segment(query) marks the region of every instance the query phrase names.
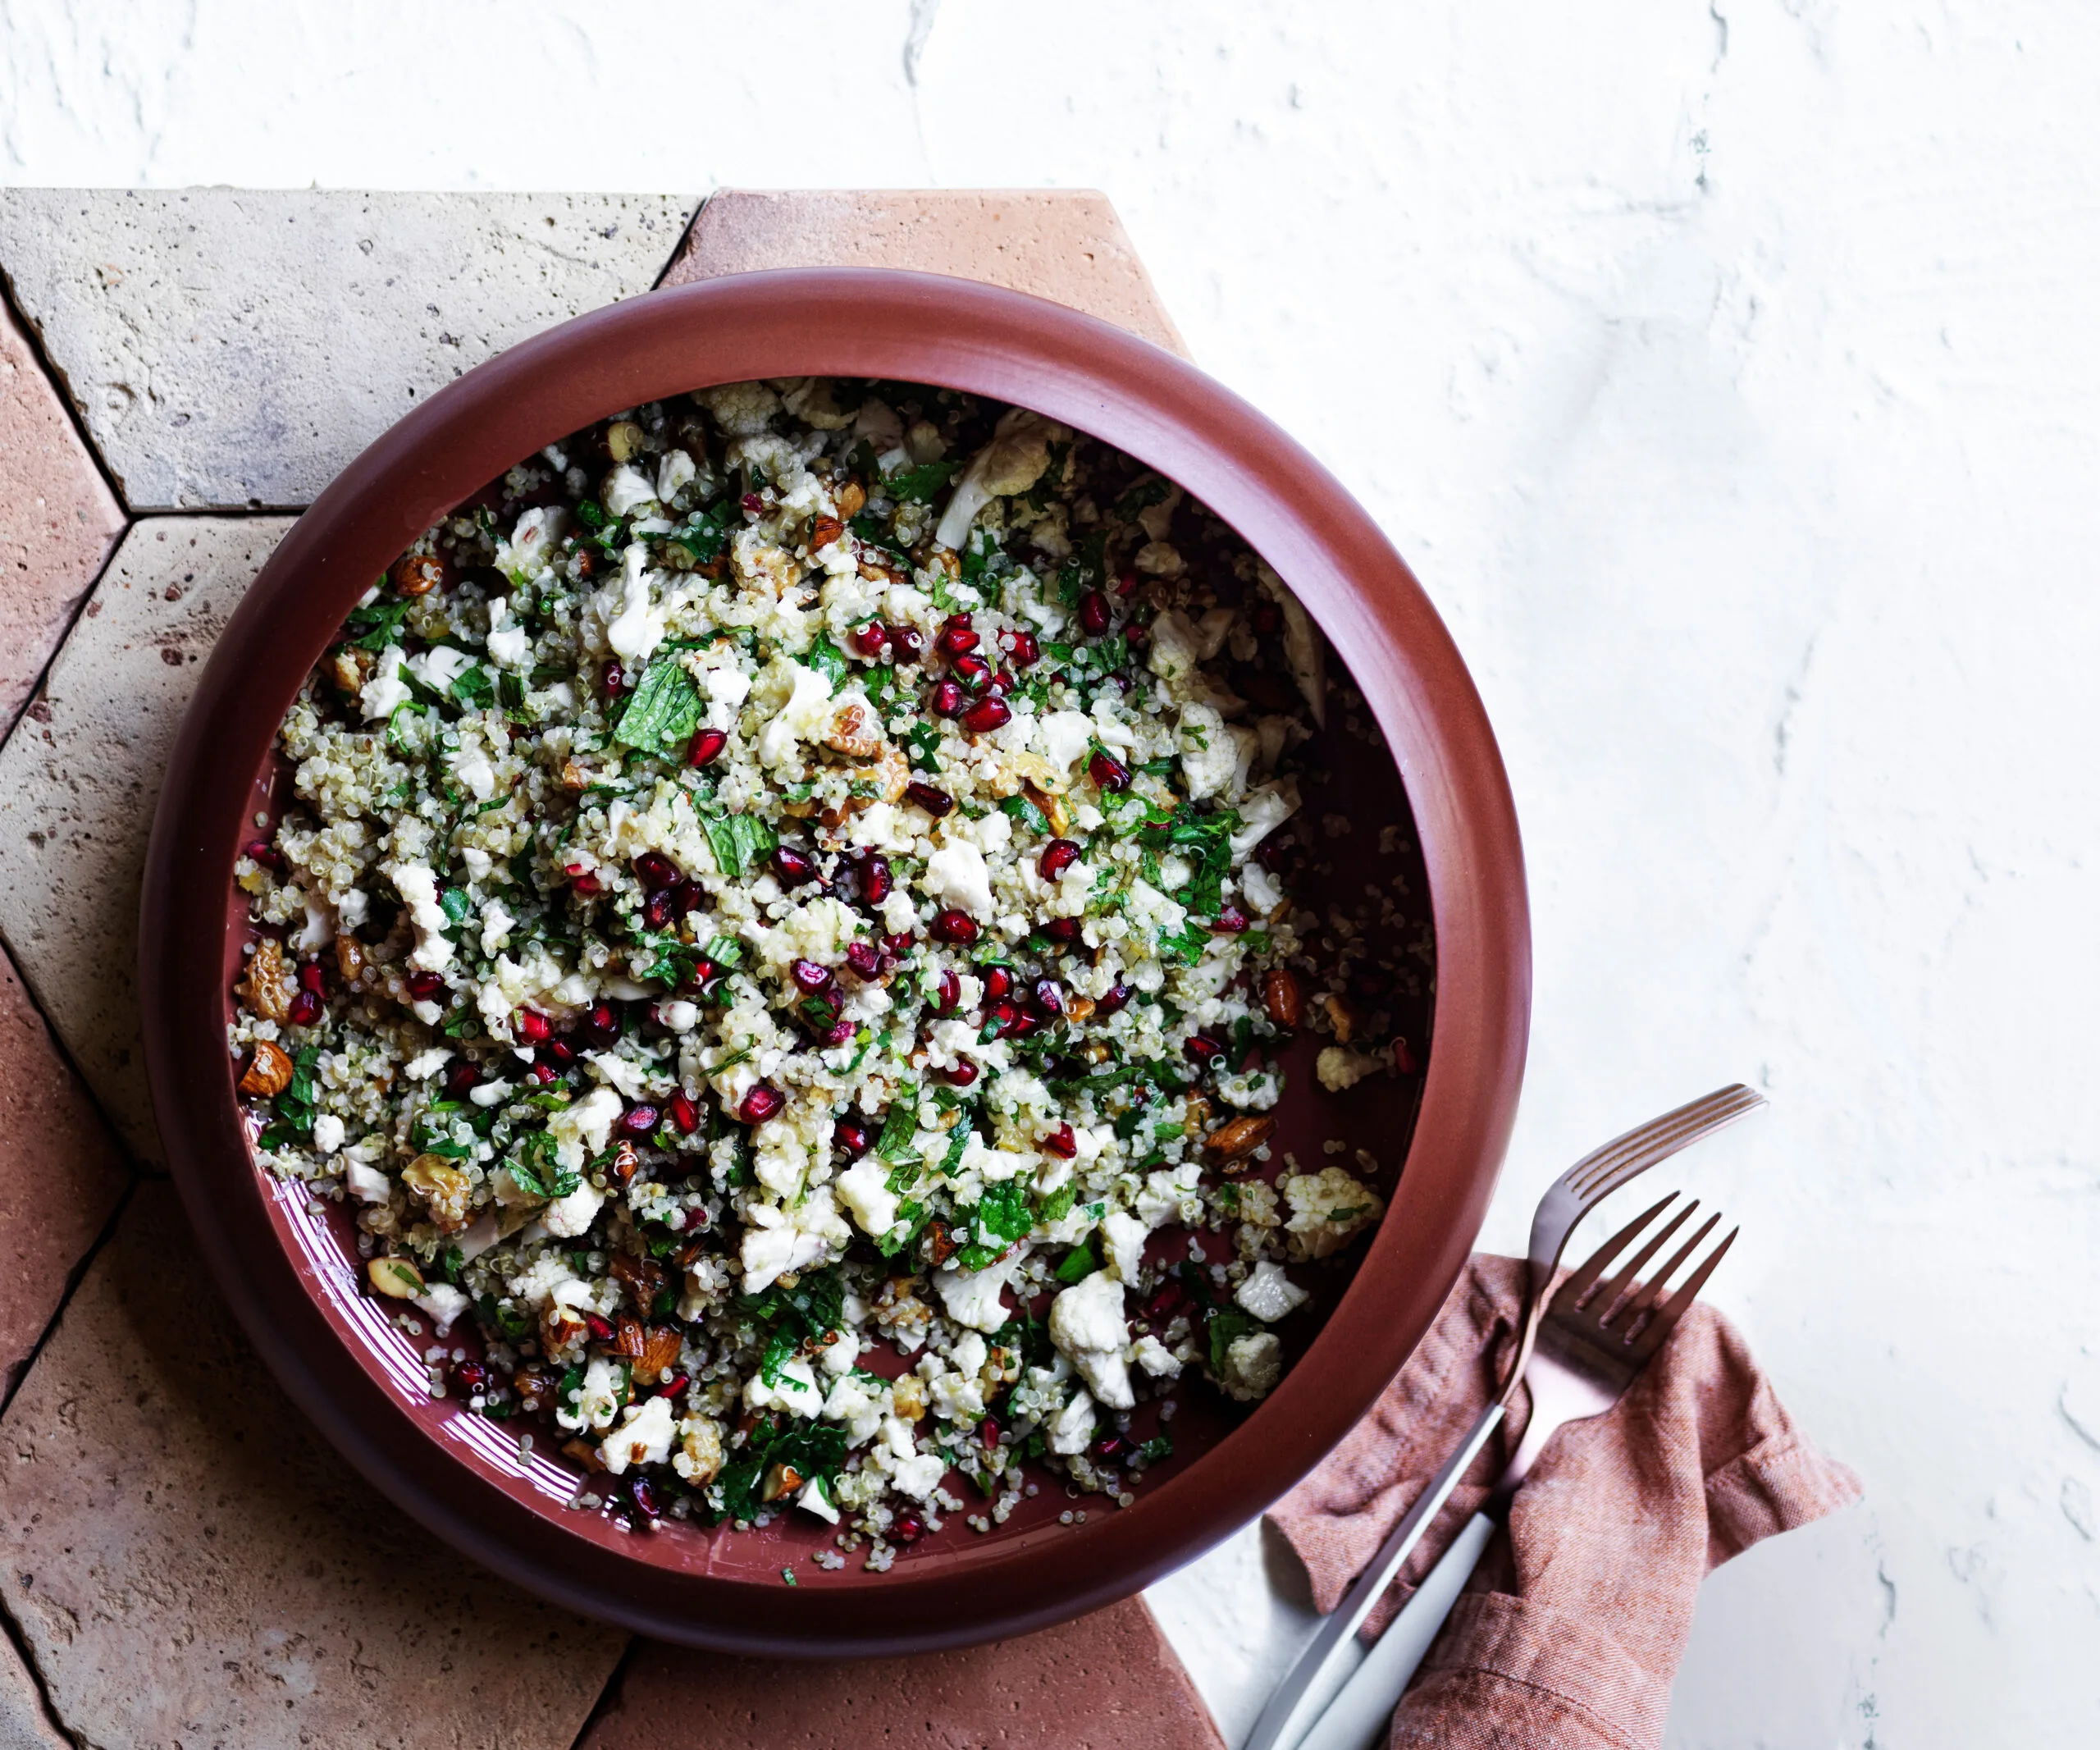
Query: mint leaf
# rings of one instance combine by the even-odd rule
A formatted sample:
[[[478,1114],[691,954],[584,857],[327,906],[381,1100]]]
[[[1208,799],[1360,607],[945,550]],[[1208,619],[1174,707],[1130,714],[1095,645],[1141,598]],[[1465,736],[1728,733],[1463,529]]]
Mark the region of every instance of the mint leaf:
[[[613,738],[617,743],[640,751],[652,752],[686,744],[700,725],[705,708],[696,683],[680,664],[674,660],[651,663],[645,670],[632,698],[621,715]]]
[[[883,481],[883,490],[897,502],[927,502],[962,468],[960,463],[942,461],[930,463],[903,470]]]

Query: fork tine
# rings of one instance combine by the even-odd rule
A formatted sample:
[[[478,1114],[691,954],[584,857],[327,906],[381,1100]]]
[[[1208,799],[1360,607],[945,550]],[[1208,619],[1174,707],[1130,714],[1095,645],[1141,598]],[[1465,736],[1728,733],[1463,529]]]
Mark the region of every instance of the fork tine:
[[[1720,1212],[1713,1212],[1698,1230],[1649,1279],[1628,1310],[1637,1315],[1651,1309],[1657,1304],[1667,1284],[1688,1257],[1691,1255],[1722,1218]]]
[[[1562,1181],[1565,1188],[1586,1202],[1594,1201],[1649,1164],[1681,1147],[1693,1136],[1723,1126],[1764,1103],[1762,1096],[1743,1085],[1735,1084],[1692,1101],[1606,1143],[1568,1169]],[[1636,1167],[1631,1163],[1659,1149],[1660,1152]]]
[[[1656,1216],[1680,1195],[1673,1190],[1603,1243],[1584,1263],[1573,1271],[1554,1296],[1554,1307],[1572,1309],[1577,1305],[1605,1268]]]
[[[1600,1327],[1608,1328],[1614,1323],[1618,1304],[1636,1284],[1639,1273],[1700,1205],[1696,1199],[1675,1212],[1671,1219],[1647,1241],[1601,1292],[1599,1315]],[[1709,1228],[1716,1218],[1709,1218]]]
[[[1740,1232],[1740,1227],[1732,1228],[1708,1258],[1670,1297],[1655,1311],[1648,1323],[1629,1346],[1628,1360],[1637,1368],[1644,1364],[1665,1340],[1679,1319],[1691,1305]]]

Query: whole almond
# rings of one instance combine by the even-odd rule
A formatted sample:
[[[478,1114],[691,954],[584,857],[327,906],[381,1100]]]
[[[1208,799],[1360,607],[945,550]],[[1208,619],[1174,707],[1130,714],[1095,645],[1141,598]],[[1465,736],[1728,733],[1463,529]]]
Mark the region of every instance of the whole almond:
[[[276,939],[265,936],[258,941],[249,961],[244,994],[251,1009],[258,1017],[281,1022],[288,1017],[291,996],[281,946]]]
[[[834,491],[833,497],[840,517],[849,520],[859,514],[866,503],[866,490],[858,481],[848,479]]]
[[[1287,968],[1271,968],[1263,977],[1262,987],[1262,1004],[1268,1019],[1276,1026],[1295,1030],[1302,1022],[1303,1008],[1302,991],[1295,975]]]
[[[1267,1141],[1274,1129],[1274,1121],[1267,1117],[1243,1115],[1226,1123],[1208,1139],[1205,1150],[1211,1158],[1230,1172]]]
[[[240,1084],[240,1091],[250,1096],[274,1097],[287,1087],[294,1072],[293,1061],[279,1046],[267,1041],[257,1042],[251,1061]]]

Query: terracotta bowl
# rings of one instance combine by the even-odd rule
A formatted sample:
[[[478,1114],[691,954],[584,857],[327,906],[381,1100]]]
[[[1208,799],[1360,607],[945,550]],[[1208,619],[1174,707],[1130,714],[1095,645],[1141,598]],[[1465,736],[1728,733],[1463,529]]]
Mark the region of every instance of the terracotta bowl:
[[[1100,1606],[1149,1583],[1260,1513],[1337,1442],[1404,1362],[1457,1275],[1486,1208],[1517,1101],[1529,1015],[1529,930],[1519,839],[1505,775],[1478,697],[1445,629],[1410,573],[1367,516],[1307,453],[1249,406],[1183,362],[1114,327],[1046,302],[954,278],[843,268],[751,275],[663,291],[580,318],[511,350],[434,395],[368,449],[299,520],[249,592],[212,656],[176,743],[153,826],[142,911],[141,986],[152,1090],[168,1158],[205,1252],[261,1355],[300,1407],[381,1490],[454,1548],[554,1601],[673,1640],[733,1650],[829,1656],[906,1652],[1005,1637]],[[671,1524],[651,1536],[564,1506],[578,1484],[547,1441],[521,1460],[515,1430],[430,1397],[418,1350],[361,1292],[348,1226],[257,1171],[244,1135],[224,1034],[246,926],[231,868],[272,789],[275,726],[356,598],[422,530],[523,456],[614,411],[719,382],[808,374],[881,377],[956,388],[1032,408],[1135,455],[1212,508],[1287,580],[1323,629],[1383,738],[1334,737],[1329,781],[1306,814],[1343,816],[1355,829],[1318,852],[1338,896],[1381,884],[1403,902],[1385,927],[1416,930],[1419,964],[1433,926],[1436,982],[1418,998],[1426,1074],[1376,1079],[1333,1099],[1297,1064],[1278,1141],[1316,1163],[1328,1135],[1377,1157],[1392,1202],[1376,1237],[1331,1268],[1285,1336],[1298,1359],[1276,1391],[1249,1416],[1228,1414],[1203,1386],[1185,1390],[1173,1460],[1148,1473],[1131,1508],[1067,1497],[1054,1482],[988,1536],[952,1523],[880,1574],[820,1569],[806,1558],[827,1529],[792,1513],[762,1532]],[[1408,848],[1382,862],[1374,844],[1383,821]]]

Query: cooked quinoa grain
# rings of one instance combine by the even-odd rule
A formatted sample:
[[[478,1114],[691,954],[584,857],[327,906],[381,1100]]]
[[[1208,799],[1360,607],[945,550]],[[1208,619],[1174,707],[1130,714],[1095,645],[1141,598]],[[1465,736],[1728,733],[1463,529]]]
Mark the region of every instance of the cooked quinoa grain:
[[[1273,855],[1300,808],[1297,753],[1327,708],[1318,637],[1276,576],[1178,487],[1036,414],[907,386],[813,380],[733,385],[632,410],[547,449],[424,536],[359,603],[281,727],[294,799],[236,866],[258,928],[230,1037],[264,1164],[356,1209],[368,1287],[435,1328],[431,1389],[491,1418],[536,1418],[585,1472],[579,1509],[744,1523],[799,1508],[879,1570],[951,1515],[982,1533],[1031,1494],[1026,1460],[1118,1503],[1170,1450],[1168,1390],[1194,1377],[1241,1402],[1266,1395],[1289,1363],[1286,1320],[1307,1299],[1291,1273],[1357,1241],[1383,1213],[1381,1197],[1344,1167],[1269,1161],[1280,1050],[1301,1021],[1335,1035],[1318,1069],[1330,1088],[1392,1070],[1345,1012],[1304,994],[1317,957]],[[943,1482],[960,1470],[987,1503],[968,1517]],[[1131,1412],[1157,1398],[1158,1434],[1132,1436]]]

